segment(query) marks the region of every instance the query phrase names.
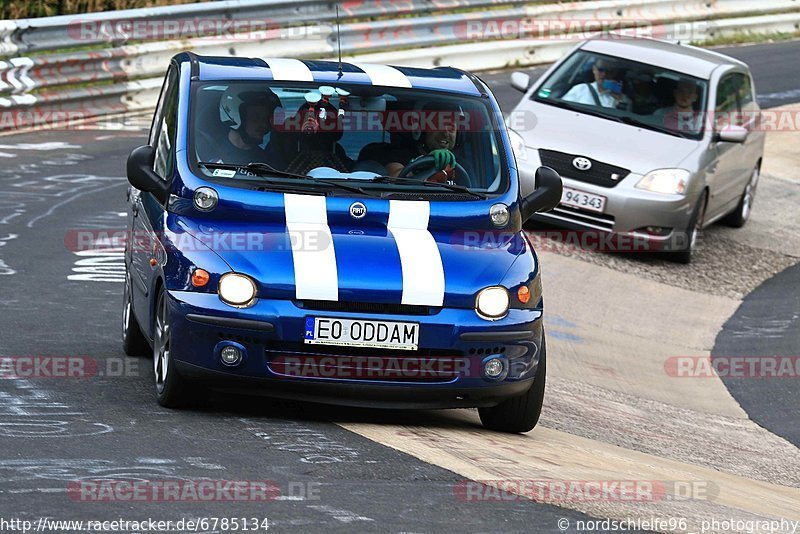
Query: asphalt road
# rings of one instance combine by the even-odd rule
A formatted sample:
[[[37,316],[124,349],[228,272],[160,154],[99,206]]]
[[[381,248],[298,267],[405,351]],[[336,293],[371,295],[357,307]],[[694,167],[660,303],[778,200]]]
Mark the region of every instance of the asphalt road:
[[[483,506],[457,499],[456,487],[465,478],[345,430],[330,420],[390,423],[414,414],[326,407],[253,398],[211,398],[194,410],[173,411],[158,407],[153,398],[151,360],[125,358],[120,343],[121,292],[122,255],[81,256],[68,249],[64,238],[70,228],[124,229],[125,192],[124,163],[130,148],[146,142],[145,132],[52,131],[0,138],[0,151],[14,154],[13,164],[0,168],[0,356],[83,357],[90,376],[79,378],[0,379],[0,517],[100,520],[147,518],[165,520],[195,517],[266,517],[277,531],[455,531],[493,532],[501,525],[505,532],[526,532],[534,521],[540,531],[558,532],[556,521],[563,517],[575,520],[584,514],[522,499],[502,500]],[[269,502],[90,502],[69,491],[78,481],[90,479],[271,481],[281,494]]]
[[[725,366],[733,358],[739,357],[756,363],[776,356],[786,360],[788,365],[800,369],[800,265],[795,265],[765,282],[746,297],[737,311],[725,324],[718,336],[712,354],[713,358],[724,359]],[[796,381],[790,378],[762,379],[722,377],[724,382],[730,392],[753,420],[773,433],[800,447],[800,419],[796,408],[800,405],[800,390]]]
[[[433,463],[343,428],[331,421],[404,429],[423,420],[433,435],[454,423],[437,426],[437,418],[417,413],[335,408],[246,397],[211,397],[192,410],[172,411],[158,407],[153,399],[150,360],[125,358],[120,345],[122,254],[78,255],[64,243],[69,229],[124,229],[125,198],[124,161],[131,148],[145,142],[145,130],[102,131],[94,130],[27,133],[0,138],[0,240],[0,357],[80,357],[90,371],[85,377],[0,380],[0,516],[34,520],[44,516],[61,520],[229,517],[268,518],[271,528],[282,531],[505,532],[558,532],[557,519],[587,519],[581,512],[522,499],[503,499],[480,503],[461,501],[454,490],[466,475]],[[91,501],[92,497],[71,491],[79,481],[99,480],[199,481],[266,481],[277,490],[272,499],[242,502]],[[770,73],[756,76],[760,95],[785,92],[786,80],[799,75],[773,72],[800,49],[799,43],[784,43],[771,47],[736,48],[733,53],[752,58],[754,70],[771,61]],[[758,313],[780,296],[787,284],[800,285],[795,274],[789,273],[743,303]],[[727,385],[746,410],[769,412],[769,402],[761,392]],[[547,415],[548,427],[583,416],[591,407],[577,392],[578,403]],[[594,427],[601,441],[627,431],[612,424],[626,410],[645,410],[641,407],[618,406],[607,415],[609,427]],[[520,94],[503,85],[508,73],[487,76],[506,110]],[[570,332],[567,303],[552,328],[577,345],[585,341]],[[791,433],[779,431],[790,419],[770,419],[766,427],[793,440]],[[746,333],[735,340],[762,349],[762,337]],[[493,452],[476,448],[467,460],[477,466]],[[797,338],[787,338],[780,351],[797,354]],[[455,424],[459,431],[485,436],[471,423]],[[603,356],[612,359],[614,346],[603,346]],[[718,351],[733,350],[719,341]]]

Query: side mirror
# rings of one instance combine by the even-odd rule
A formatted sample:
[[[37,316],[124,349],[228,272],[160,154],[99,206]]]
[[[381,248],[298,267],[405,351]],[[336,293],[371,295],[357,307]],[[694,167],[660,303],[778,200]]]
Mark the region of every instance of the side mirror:
[[[155,173],[153,169],[155,154],[155,150],[152,146],[145,145],[134,149],[130,154],[127,161],[127,174],[129,183],[137,189],[152,193],[163,205],[167,201],[169,194],[169,184]]]
[[[719,142],[736,143],[745,143],[750,132],[744,127],[736,125],[728,125],[715,134],[715,141]]]
[[[516,71],[511,74],[511,86],[516,89],[522,92],[526,92],[530,86],[530,76],[524,72]]]
[[[559,174],[554,169],[544,166],[538,168],[535,175],[536,181],[536,188],[533,193],[525,197],[521,201],[520,208],[521,216],[523,223],[529,219],[534,213],[550,211],[556,207],[560,202],[562,197],[563,187],[562,180]]]

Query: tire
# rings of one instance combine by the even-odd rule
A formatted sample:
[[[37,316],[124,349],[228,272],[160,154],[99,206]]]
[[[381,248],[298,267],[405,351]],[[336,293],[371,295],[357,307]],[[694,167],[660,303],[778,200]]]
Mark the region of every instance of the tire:
[[[753,202],[755,198],[756,191],[760,177],[760,168],[757,166],[753,171],[750,179],[743,192],[739,202],[735,210],[724,219],[722,223],[735,228],[741,228],[746,224],[750,216]]]
[[[158,293],[156,309],[156,318],[154,327],[153,352],[153,362],[155,393],[158,404],[168,408],[177,408],[185,406],[192,400],[189,385],[185,379],[179,375],[175,367],[170,351],[170,327],[168,303],[166,293],[162,286]]]
[[[665,252],[666,259],[678,263],[687,264],[691,263],[692,257],[696,247],[699,236],[704,224],[708,193],[705,190],[698,200],[695,206],[689,223],[685,232],[689,236],[685,245],[681,248],[674,251]]]
[[[134,313],[130,288],[130,280],[126,274],[123,296],[122,325],[122,335],[123,349],[126,355],[131,356],[146,356],[151,350],[149,343],[146,337],[142,332]]]
[[[546,344],[543,332],[542,344],[539,363],[534,381],[529,390],[521,395],[507,399],[496,406],[487,408],[479,408],[479,416],[485,428],[496,431],[511,433],[522,433],[530,431],[537,425],[542,410],[546,381]]]

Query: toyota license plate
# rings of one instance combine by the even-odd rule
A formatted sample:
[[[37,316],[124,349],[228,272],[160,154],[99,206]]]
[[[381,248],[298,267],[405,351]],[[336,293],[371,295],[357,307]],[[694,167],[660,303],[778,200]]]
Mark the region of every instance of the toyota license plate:
[[[562,195],[561,204],[568,206],[596,212],[603,213],[605,209],[606,197],[566,187],[564,187]]]

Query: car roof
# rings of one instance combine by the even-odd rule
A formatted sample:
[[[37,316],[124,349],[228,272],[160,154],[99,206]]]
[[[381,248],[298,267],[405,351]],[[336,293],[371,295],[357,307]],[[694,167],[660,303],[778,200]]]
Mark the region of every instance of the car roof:
[[[334,84],[354,84],[442,91],[474,96],[483,95],[483,89],[477,85],[475,78],[466,72],[450,67],[439,67],[431,69],[411,67],[390,66],[378,64],[342,62],[342,76],[339,75],[339,61],[306,60],[283,58],[245,58],[225,56],[201,56],[193,54],[180,54],[175,58],[180,62],[191,62],[193,78],[203,81],[240,80],[272,80]]]
[[[688,74],[700,78],[709,79],[713,71],[720,66],[739,66],[747,68],[746,64],[736,59],[720,53],[687,45],[655,39],[625,37],[611,34],[599,36],[588,40],[581,46],[582,50],[600,53],[650,64]]]

